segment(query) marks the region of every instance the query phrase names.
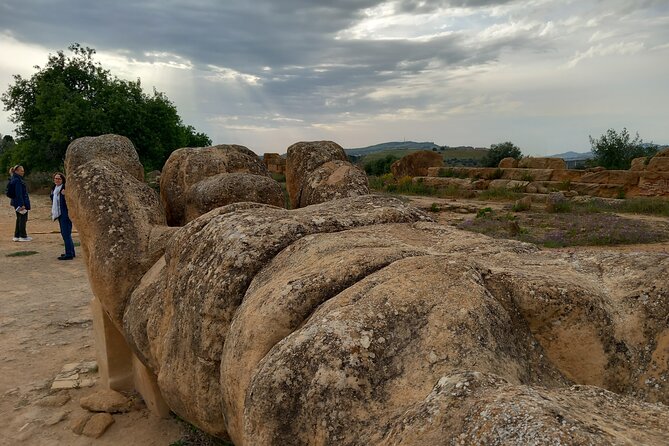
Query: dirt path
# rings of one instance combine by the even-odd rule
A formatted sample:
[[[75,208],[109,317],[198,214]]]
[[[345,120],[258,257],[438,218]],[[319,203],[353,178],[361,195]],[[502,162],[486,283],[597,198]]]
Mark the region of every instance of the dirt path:
[[[84,412],[78,405],[79,399],[102,388],[99,383],[87,388],[55,391],[50,390],[53,379],[65,364],[96,360],[89,305],[92,297],[83,261],[80,257],[72,261],[58,261],[57,258],[64,250],[57,223],[50,221],[50,200],[44,196],[32,196],[33,208],[29,215],[28,232],[33,238],[32,242],[12,242],[15,214],[6,201],[0,209],[0,281],[3,291],[0,300],[0,445],[26,444],[31,445],[168,445],[182,437],[182,427],[175,419],[163,420],[154,417],[144,408],[125,414],[114,414],[115,422],[101,438],[95,440],[74,434],[69,427],[69,420]],[[45,407],[43,397],[54,394],[70,396],[70,400],[62,406]],[[22,257],[7,257],[18,251],[36,251],[36,254]],[[97,378],[97,373],[91,373],[90,377]],[[79,238],[74,234],[75,243]]]

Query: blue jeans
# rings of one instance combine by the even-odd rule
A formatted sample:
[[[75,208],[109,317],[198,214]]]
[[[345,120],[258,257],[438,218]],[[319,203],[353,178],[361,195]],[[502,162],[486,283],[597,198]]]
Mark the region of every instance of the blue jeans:
[[[71,235],[72,233],[72,224],[71,220],[67,217],[62,217],[62,216],[58,218],[60,229],[61,234],[64,242],[65,248],[65,255],[74,257],[75,253],[73,240]]]

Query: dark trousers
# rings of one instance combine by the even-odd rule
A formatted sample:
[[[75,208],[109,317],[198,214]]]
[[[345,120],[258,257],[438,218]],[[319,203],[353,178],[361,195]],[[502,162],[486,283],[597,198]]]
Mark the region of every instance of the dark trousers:
[[[74,243],[71,235],[72,233],[72,224],[71,220],[67,217],[62,217],[62,216],[58,218],[60,229],[61,234],[64,242],[65,248],[65,256],[75,256]]]
[[[27,238],[26,228],[26,224],[28,219],[28,212],[21,214],[18,212],[16,212],[16,219],[15,232],[14,237],[19,238]]]

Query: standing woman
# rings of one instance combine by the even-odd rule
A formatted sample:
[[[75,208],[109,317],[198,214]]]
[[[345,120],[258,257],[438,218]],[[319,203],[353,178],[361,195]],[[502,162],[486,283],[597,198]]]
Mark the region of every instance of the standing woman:
[[[71,260],[75,257],[74,244],[72,238],[72,222],[69,217],[65,194],[65,189],[66,177],[59,172],[54,175],[54,185],[50,194],[52,202],[52,220],[58,220],[62,237],[64,241],[65,249],[65,253],[58,257],[58,260]]]
[[[13,241],[20,242],[28,242],[33,239],[27,235],[26,228],[28,217],[28,212],[31,208],[27,187],[23,179],[25,172],[24,167],[20,165],[16,165],[9,170],[11,178],[8,188],[11,192],[11,204],[16,213],[16,223]]]

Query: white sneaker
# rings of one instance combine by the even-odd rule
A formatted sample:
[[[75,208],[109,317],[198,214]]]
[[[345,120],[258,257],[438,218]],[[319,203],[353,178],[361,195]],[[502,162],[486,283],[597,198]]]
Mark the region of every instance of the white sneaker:
[[[18,237],[14,237],[11,239],[15,242],[18,242],[19,240],[19,238]]]
[[[28,242],[32,241],[32,237],[28,237],[30,236],[23,238],[19,238],[18,241],[21,242]]]

